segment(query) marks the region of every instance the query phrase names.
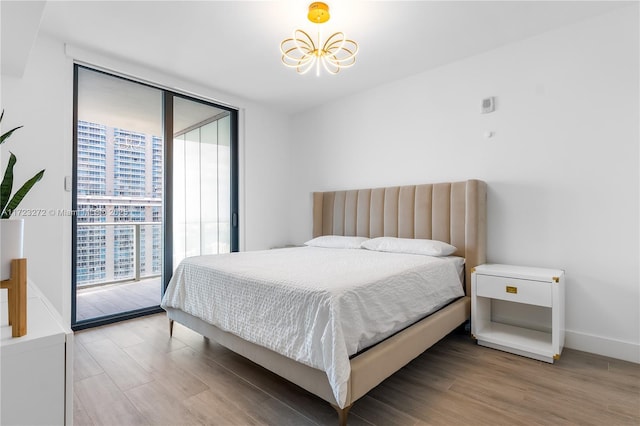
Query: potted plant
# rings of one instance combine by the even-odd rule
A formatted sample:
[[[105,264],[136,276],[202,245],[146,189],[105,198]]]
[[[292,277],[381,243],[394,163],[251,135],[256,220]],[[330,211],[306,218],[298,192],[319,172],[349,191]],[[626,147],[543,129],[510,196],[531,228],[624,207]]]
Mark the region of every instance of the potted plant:
[[[21,186],[12,196],[13,186],[13,170],[17,160],[16,156],[10,152],[10,157],[0,187],[0,244],[0,279],[4,280],[10,278],[10,265],[12,259],[23,257],[23,239],[24,219],[11,219],[11,217],[22,200],[30,190],[43,176],[45,169],[39,172]],[[0,144],[3,144],[14,132],[23,126],[18,126],[4,133],[0,137]],[[4,110],[0,115],[0,124],[4,115]]]

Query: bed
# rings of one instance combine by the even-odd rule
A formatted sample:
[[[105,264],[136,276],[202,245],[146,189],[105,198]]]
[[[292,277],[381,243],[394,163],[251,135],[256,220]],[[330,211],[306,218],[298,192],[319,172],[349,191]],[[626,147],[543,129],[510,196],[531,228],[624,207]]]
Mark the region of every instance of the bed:
[[[224,331],[226,325],[215,327],[211,322],[221,324],[197,311],[182,309],[164,299],[163,304],[170,321],[170,333],[176,321],[238,353],[329,402],[337,411],[340,424],[346,424],[349,409],[356,400],[467,320],[470,314],[470,275],[474,267],[485,262],[486,232],[486,183],[476,180],[460,182],[429,184],[345,191],[313,193],[313,236],[397,237],[407,239],[430,239],[449,243],[457,248],[452,255],[464,258],[465,266],[463,272],[464,292],[448,301],[445,306],[412,324],[400,324],[397,331],[372,346],[350,350],[346,368],[337,368],[338,373],[334,374],[305,359],[298,361],[264,345],[253,343],[251,338],[241,338],[236,334]],[[249,252],[241,256],[252,258],[256,265],[270,260],[276,253]],[[336,376],[347,373],[336,388]],[[361,250],[351,250],[349,255],[362,256]],[[289,272],[282,270],[281,274],[295,275],[295,271]],[[301,249],[306,257],[313,251]],[[369,262],[383,262],[377,258]],[[192,300],[207,299],[199,296]],[[296,259],[296,264],[305,260]]]

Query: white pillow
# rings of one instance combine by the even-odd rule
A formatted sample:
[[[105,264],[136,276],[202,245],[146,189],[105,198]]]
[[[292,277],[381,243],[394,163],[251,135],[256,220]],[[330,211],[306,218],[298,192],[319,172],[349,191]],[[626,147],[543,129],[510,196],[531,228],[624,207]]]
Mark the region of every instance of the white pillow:
[[[357,249],[361,248],[362,243],[369,239],[365,237],[345,236],[333,235],[329,235],[327,236],[323,236],[317,237],[304,243],[304,244],[308,246],[328,248],[334,248]]]
[[[413,239],[389,237],[378,237],[366,241],[362,243],[362,248],[378,251],[400,253],[434,256],[447,256],[452,254],[456,251],[456,247],[441,241],[424,239]]]

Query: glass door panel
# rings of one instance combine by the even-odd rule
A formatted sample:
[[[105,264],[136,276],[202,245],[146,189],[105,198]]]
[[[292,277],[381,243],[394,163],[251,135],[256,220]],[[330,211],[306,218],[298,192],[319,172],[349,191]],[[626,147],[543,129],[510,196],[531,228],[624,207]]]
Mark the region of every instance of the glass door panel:
[[[161,296],[176,266],[187,256],[223,253],[238,250],[238,112],[232,109],[204,102],[81,66],[74,65],[74,154],[72,289],[72,328],[76,330],[160,311]]]
[[[230,112],[208,104],[175,96],[174,101],[173,180],[173,263],[174,270],[181,260],[190,256],[231,252],[231,228],[230,224],[231,212],[231,151]]]
[[[74,233],[73,280],[74,296],[72,325],[78,328],[85,324],[135,311],[158,309],[161,295],[162,256],[163,158],[162,91],[134,82],[83,67],[75,66],[75,136],[74,159]]]

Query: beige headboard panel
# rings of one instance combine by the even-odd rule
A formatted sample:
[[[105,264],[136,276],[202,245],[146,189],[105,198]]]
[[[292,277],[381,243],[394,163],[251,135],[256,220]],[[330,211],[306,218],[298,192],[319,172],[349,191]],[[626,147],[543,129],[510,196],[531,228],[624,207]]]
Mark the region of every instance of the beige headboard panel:
[[[395,187],[314,193],[313,206],[313,236],[328,235],[339,235],[371,237],[388,236],[407,238],[420,238],[440,240],[451,244],[457,247],[456,255],[466,257],[466,293],[470,294],[470,274],[472,268],[486,261],[486,183],[477,179],[460,182],[416,185]]]

